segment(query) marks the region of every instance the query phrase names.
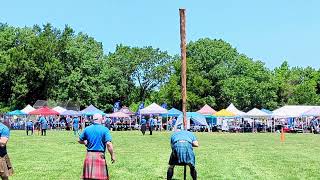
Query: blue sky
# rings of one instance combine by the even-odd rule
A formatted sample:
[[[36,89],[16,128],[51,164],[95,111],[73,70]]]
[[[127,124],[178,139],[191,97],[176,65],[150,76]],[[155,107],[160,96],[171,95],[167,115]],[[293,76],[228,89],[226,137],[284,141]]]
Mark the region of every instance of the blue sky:
[[[145,46],[150,45],[167,51],[171,54],[179,54],[179,16],[178,9],[182,7],[187,8],[187,40],[192,41],[205,37],[223,39],[230,43],[241,52],[254,59],[264,61],[269,69],[280,65],[286,59],[291,66],[309,66],[320,68],[319,58],[320,46],[320,1],[314,0],[268,0],[264,1],[250,0],[226,0],[222,1],[208,0],[162,0],[158,1],[152,0],[100,0],[90,1],[80,0],[76,1],[58,0],[51,1],[33,0],[1,1],[0,10],[0,22],[19,27],[28,26],[50,22],[54,27],[63,28],[65,24],[69,25],[77,32],[84,32],[94,37],[97,41],[102,42],[106,53],[114,51],[116,45],[121,43],[132,46]]]

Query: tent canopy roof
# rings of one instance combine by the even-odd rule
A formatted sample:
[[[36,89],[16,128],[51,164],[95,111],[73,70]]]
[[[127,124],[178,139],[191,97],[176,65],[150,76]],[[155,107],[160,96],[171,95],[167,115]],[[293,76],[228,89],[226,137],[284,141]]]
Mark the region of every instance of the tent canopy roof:
[[[271,115],[273,114],[273,112],[267,109],[261,109],[261,111],[265,112]]]
[[[197,112],[188,112],[186,113],[187,115],[187,129],[190,129],[190,120],[191,120],[197,125],[209,126],[207,125],[209,124],[207,124],[205,116]],[[177,119],[175,126],[176,129],[178,127],[176,126],[183,124],[183,116],[181,113]]]
[[[101,114],[104,115],[106,114],[101,110],[100,110],[91,104],[92,105],[90,105],[86,108],[79,112],[82,114],[87,115]]]
[[[239,110],[235,107],[233,103],[232,103],[225,109],[227,110],[234,113],[236,116],[242,116],[246,114],[245,112]]]
[[[52,110],[54,110],[60,113],[61,113],[67,110],[68,109],[63,108],[59,106],[54,107]]]
[[[111,114],[106,115],[109,117],[116,118],[129,118],[131,117],[127,114],[119,111],[120,112],[115,112]]]
[[[216,113],[215,112],[215,116],[226,117],[235,116],[236,114],[232,112],[225,109],[223,109],[221,110]]]
[[[134,115],[135,113],[131,111],[130,110],[128,107],[124,106],[118,111],[129,115]]]
[[[168,112],[169,111],[155,103],[152,103],[152,104],[140,110],[140,114],[167,114]]]
[[[303,106],[297,105],[287,105],[273,111],[273,116],[278,117],[300,117],[304,115],[304,113],[312,109],[313,108],[320,108],[320,106],[307,106],[301,105]]]
[[[28,104],[26,107],[21,110],[23,112],[28,114],[30,112],[35,110],[35,108],[34,108],[30,105]]]
[[[270,114],[267,113],[256,108],[253,108],[253,109],[247,112],[246,115],[246,116],[253,117],[270,117]]]
[[[320,116],[320,107],[314,107],[309,110],[303,113],[304,116]]]
[[[59,115],[59,112],[53,110],[45,106],[30,112],[29,114],[32,115]]]
[[[18,116],[21,115],[19,116],[23,115],[27,115],[27,113],[22,112],[24,111],[17,110],[13,110],[15,111],[8,112],[7,115],[11,116],[16,115]]]
[[[197,111],[199,113],[205,115],[212,115],[216,113],[216,111],[208,105],[206,103],[201,109]]]
[[[179,110],[175,108],[171,108],[168,112],[168,116],[178,117],[178,116],[182,114],[182,111]]]
[[[67,110],[63,112],[59,115],[70,116],[81,116],[81,113],[77,111],[71,110]]]

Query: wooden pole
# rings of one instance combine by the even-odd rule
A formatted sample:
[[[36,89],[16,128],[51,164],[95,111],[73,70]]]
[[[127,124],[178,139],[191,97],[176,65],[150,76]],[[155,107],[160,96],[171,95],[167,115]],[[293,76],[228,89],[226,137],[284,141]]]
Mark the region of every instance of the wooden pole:
[[[187,129],[186,105],[187,101],[187,96],[186,77],[186,37],[186,33],[185,26],[186,22],[185,13],[185,9],[179,9],[180,19],[180,34],[181,42],[180,46],[181,50],[181,77],[182,85],[181,83],[182,101],[183,120],[184,131],[185,130]]]

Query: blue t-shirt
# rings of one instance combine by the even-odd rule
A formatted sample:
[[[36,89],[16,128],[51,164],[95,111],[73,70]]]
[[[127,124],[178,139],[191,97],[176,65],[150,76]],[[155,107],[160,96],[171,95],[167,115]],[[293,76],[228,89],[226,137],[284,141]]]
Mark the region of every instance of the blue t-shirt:
[[[28,127],[33,127],[33,122],[29,121],[26,123],[27,128]]]
[[[81,135],[79,137],[81,141],[87,140],[87,151],[96,151],[105,152],[107,142],[111,142],[112,138],[109,130],[105,127],[100,124],[93,124],[85,128]]]
[[[78,128],[79,126],[79,118],[75,117],[74,119],[73,117],[73,127],[74,127]]]
[[[146,120],[145,119],[141,119],[140,125],[141,124],[142,125],[146,125]]]
[[[1,123],[0,124],[0,135],[1,139],[3,137],[9,138],[10,134],[10,131],[8,127]],[[7,150],[5,145],[4,147],[0,147],[0,156],[2,157],[6,155],[7,154]]]
[[[197,141],[197,140],[194,134],[188,131],[182,130],[183,131],[179,131],[172,134],[171,139],[171,144],[172,146],[177,142],[181,140],[187,141],[187,143],[188,141],[191,145],[193,141]]]
[[[154,120],[155,119],[151,118],[149,120],[149,126],[154,126]]]
[[[42,117],[41,117],[39,121],[39,122],[41,125],[41,129],[47,129],[47,122],[46,118]]]

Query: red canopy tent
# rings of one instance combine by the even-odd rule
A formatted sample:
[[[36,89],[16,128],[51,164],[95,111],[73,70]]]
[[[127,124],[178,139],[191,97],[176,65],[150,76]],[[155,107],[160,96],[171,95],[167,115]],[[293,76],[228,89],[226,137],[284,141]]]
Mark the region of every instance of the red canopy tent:
[[[44,107],[40,108],[30,112],[29,115],[59,115],[59,112],[53,110],[47,107]]]
[[[205,105],[199,110],[197,112],[204,115],[212,115],[216,113],[216,111],[208,105],[207,104]]]

